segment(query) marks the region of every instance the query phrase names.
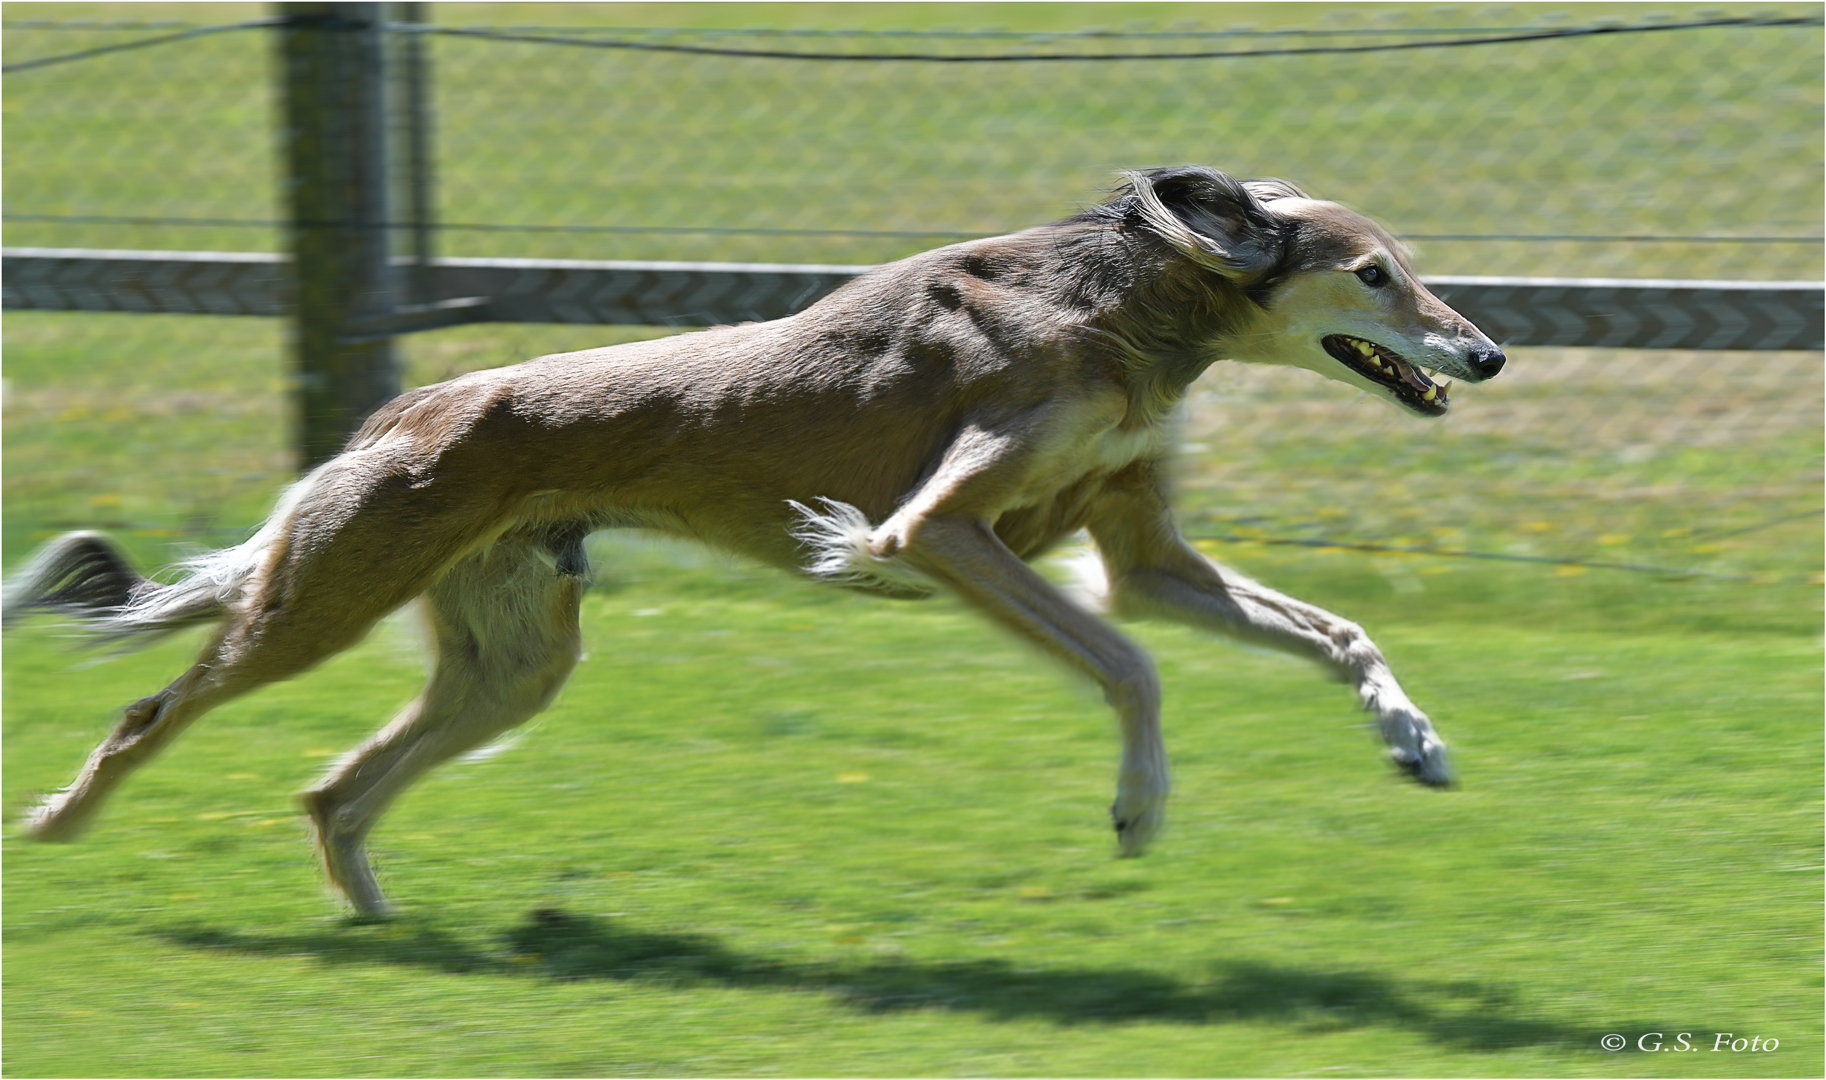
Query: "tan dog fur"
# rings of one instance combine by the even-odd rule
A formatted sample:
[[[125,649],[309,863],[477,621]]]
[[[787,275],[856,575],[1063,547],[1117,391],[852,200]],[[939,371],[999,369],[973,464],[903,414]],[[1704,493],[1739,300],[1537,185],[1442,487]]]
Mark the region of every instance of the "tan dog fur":
[[[39,806],[28,827],[45,840],[72,837],[119,781],[206,710],[261,685],[298,674],[358,640],[379,618],[424,597],[438,653],[425,693],[304,795],[331,883],[362,913],[386,909],[363,844],[387,804],[425,770],[522,722],[550,702],[579,656],[578,604],[586,582],[582,538],[596,528],[637,527],[684,535],[776,565],[899,596],[946,589],[1098,683],[1120,719],[1122,754],[1112,812],[1122,852],[1139,853],[1160,826],[1169,785],[1154,666],[1138,646],[1044,581],[1025,562],[1082,529],[1096,542],[1116,612],[1178,619],[1313,658],[1350,682],[1378,721],[1396,762],[1428,784],[1448,781],[1443,744],[1360,627],[1214,565],[1179,538],[1161,474],[1172,449],[1172,416],[1194,378],[1219,359],[1308,367],[1419,411],[1445,411],[1419,399],[1422,366],[1476,381],[1502,365],[1496,346],[1424,289],[1398,243],[1364,217],[1273,180],[1242,184],[1214,170],[1186,167],[1134,173],[1114,199],[1060,224],[934,250],[876,269],[792,318],[532,360],[409,392],[376,412],[340,455],[297,483],[253,540],[196,561],[189,579],[163,586],[137,576],[99,536],[78,533],[55,542],[13,581],[6,614],[50,607],[91,619],[103,634],[131,638],[200,622],[218,625],[195,665],[163,691],[135,703],[71,785]],[[1349,346],[1399,374],[1380,381],[1342,362],[1320,342],[1335,334],[1374,344]]]

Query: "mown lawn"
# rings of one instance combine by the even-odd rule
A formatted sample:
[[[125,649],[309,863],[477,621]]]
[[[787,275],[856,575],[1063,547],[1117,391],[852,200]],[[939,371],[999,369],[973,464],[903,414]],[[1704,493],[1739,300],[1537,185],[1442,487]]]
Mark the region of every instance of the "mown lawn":
[[[947,602],[893,606],[674,552],[615,540],[597,549],[603,582],[584,606],[589,656],[554,708],[505,753],[447,767],[406,797],[374,840],[381,868],[405,914],[387,925],[355,925],[334,914],[289,796],[414,692],[418,671],[410,625],[398,620],[317,673],[221,709],[122,791],[81,844],[53,847],[6,838],[7,1071],[12,1075],[1014,1075],[1815,1075],[1820,1070],[1818,649],[1813,637],[1771,624],[1697,633],[1679,622],[1620,630],[1599,610],[1555,628],[1507,625],[1501,605],[1436,620],[1374,601],[1379,577],[1356,556],[1310,556],[1251,567],[1293,585],[1311,561],[1357,584],[1354,604],[1455,746],[1463,786],[1436,794],[1395,779],[1339,690],[1297,663],[1157,626],[1135,628],[1161,661],[1177,784],[1170,830],[1146,859],[1114,860],[1105,815],[1115,744],[1108,716],[1094,698]],[[91,667],[38,627],[8,642],[5,721],[7,814],[66,778],[109,721],[108,707],[149,691],[183,663],[190,641]],[[1598,1037],[1656,1031],[1779,1038],[1776,1053],[1605,1054]],[[1542,585],[1505,567],[1518,593]]]
[[[1134,627],[1161,661],[1177,789],[1168,831],[1146,859],[1116,861],[1106,816],[1116,752],[1113,724],[1094,695],[949,603],[897,604],[833,592],[689,549],[604,534],[584,615],[589,656],[553,709],[502,754],[447,766],[407,796],[374,838],[379,865],[404,914],[384,926],[348,923],[326,897],[291,796],[413,694],[421,672],[410,622],[398,618],[319,671],[222,708],[125,787],[80,844],[52,847],[5,835],[6,1072],[10,1075],[1816,1075],[1821,1071],[1819,587],[1787,571],[1755,581],[1202,542],[1218,558],[1366,623],[1455,748],[1462,787],[1425,792],[1394,777],[1345,692],[1296,662],[1164,626]],[[109,525],[147,566],[242,534],[287,474],[270,323],[13,314],[7,326],[7,564],[61,527]],[[37,620],[6,641],[3,808],[9,819],[70,776],[121,706],[180,671],[194,639],[99,663]],[[413,382],[537,349],[544,330],[415,343]],[[1601,1035],[1659,1032],[1710,1048],[1719,1032],[1780,1041],[1775,1052],[1605,1053]],[[1805,566],[1818,522],[1748,533],[1750,565]],[[1204,506],[1238,459],[1194,446],[1184,463],[1191,501]],[[1805,450],[1778,439],[1779,456],[1730,458],[1740,492]],[[1311,479],[1315,465],[1268,446],[1262,461]]]

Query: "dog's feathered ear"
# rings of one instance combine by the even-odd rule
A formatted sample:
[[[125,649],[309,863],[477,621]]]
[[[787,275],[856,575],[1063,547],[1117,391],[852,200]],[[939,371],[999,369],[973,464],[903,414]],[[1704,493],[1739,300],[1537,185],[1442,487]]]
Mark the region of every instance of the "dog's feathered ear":
[[[1241,182],[1218,170],[1193,165],[1125,173],[1126,187],[1116,201],[1128,202],[1131,216],[1194,260],[1229,277],[1247,279],[1271,272],[1284,256],[1284,240],[1279,221],[1262,199],[1302,194],[1293,185],[1280,181]]]

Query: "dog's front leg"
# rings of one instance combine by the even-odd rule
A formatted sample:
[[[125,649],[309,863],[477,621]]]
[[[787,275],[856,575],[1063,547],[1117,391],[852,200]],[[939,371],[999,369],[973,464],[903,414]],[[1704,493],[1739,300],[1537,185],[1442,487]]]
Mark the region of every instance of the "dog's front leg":
[[[1375,716],[1393,762],[1416,780],[1438,787],[1451,783],[1446,746],[1423,711],[1408,698],[1380,650],[1358,624],[1260,585],[1228,568],[1215,565],[1187,547],[1186,556],[1198,562],[1181,568],[1130,568],[1112,594],[1116,609],[1124,614],[1173,618],[1319,661],[1355,686],[1364,708]]]
[[[1439,787],[1451,783],[1446,747],[1426,715],[1405,694],[1380,650],[1357,623],[1280,593],[1205,558],[1180,539],[1155,469],[1138,465],[1107,486],[1090,524],[1108,575],[1111,608],[1122,615],[1170,618],[1315,660],[1354,686],[1365,709],[1375,715],[1394,764],[1421,782]]]
[[[915,582],[950,589],[992,618],[1098,682],[1120,719],[1123,749],[1113,816],[1123,854],[1139,854],[1162,823],[1170,783],[1159,721],[1160,692],[1153,664],[1146,654],[1112,626],[1074,604],[1007,549],[990,526],[998,510],[1045,470],[1057,447],[1074,445],[1089,409],[1037,408],[997,423],[967,426],[948,448],[936,471],[885,521],[872,529],[860,509],[826,500],[820,512],[800,505],[801,527],[794,533],[811,551],[810,572],[839,581],[870,580],[905,586]]]
[[[1160,689],[1153,663],[1143,651],[1114,628],[1073,604],[1004,546],[986,523],[965,519],[927,518],[898,540],[902,557],[997,621],[1098,682],[1120,721],[1123,748],[1112,818],[1123,855],[1139,855],[1162,824],[1170,776],[1159,723]],[[884,531],[897,525],[891,518]]]

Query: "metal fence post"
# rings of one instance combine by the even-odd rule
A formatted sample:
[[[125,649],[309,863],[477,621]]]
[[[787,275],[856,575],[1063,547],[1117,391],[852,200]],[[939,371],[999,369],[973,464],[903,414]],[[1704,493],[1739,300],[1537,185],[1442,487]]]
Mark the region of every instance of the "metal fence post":
[[[332,457],[375,408],[400,392],[398,368],[391,336],[359,331],[386,318],[398,308],[396,275],[390,261],[383,4],[312,2],[279,5],[286,22],[281,33],[284,160],[293,264],[293,346],[300,462],[305,468]]]

